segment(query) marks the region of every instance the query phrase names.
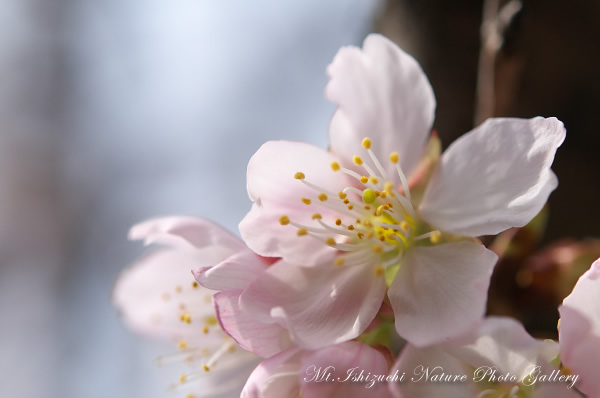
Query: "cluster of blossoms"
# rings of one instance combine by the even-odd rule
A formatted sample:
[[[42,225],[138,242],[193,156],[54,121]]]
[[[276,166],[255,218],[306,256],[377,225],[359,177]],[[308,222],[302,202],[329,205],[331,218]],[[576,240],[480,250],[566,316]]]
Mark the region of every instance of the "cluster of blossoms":
[[[160,246],[123,273],[115,286],[114,299],[127,324],[137,331],[177,342],[178,352],[159,359],[164,362],[181,361],[191,367],[172,387],[189,391],[186,397],[365,397],[557,397],[600,396],[600,384],[591,361],[600,356],[600,262],[583,276],[561,308],[560,343],[534,340],[518,322],[505,318],[484,318],[487,292],[497,255],[482,245],[477,236],[497,234],[509,228],[525,226],[542,208],[558,180],[550,168],[556,151],[566,137],[562,123],[553,118],[516,119],[506,118],[490,119],[457,140],[441,155],[437,136],[430,134],[436,105],[432,89],[417,61],[380,35],[369,35],[362,48],[342,47],[327,70],[330,78],[325,95],[338,106],[330,125],[329,151],[301,142],[274,141],[263,144],[248,164],[248,192],[254,206],[240,224],[241,240],[207,220],[179,216],[151,220],[133,227],[129,238]]]

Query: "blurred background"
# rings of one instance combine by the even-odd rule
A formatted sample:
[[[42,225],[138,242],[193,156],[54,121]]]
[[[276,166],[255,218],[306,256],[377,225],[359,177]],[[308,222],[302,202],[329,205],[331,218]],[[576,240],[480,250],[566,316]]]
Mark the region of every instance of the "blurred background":
[[[600,162],[596,152],[600,145],[595,118],[600,107],[600,2],[575,0],[568,4],[555,0],[489,1],[397,0],[265,1],[143,0],[4,0],[0,2],[0,352],[0,397],[164,397],[174,374],[155,368],[153,358],[172,349],[141,341],[124,329],[110,303],[110,289],[120,270],[142,253],[141,246],[125,240],[130,225],[156,215],[187,214],[209,217],[233,231],[250,206],[244,185],[247,160],[268,139],[302,140],[326,147],[328,119],[335,108],[322,97],[327,78],[324,70],[341,45],[359,45],[368,32],[381,31],[419,59],[431,81],[438,101],[436,128],[445,146],[488,116],[556,116],[567,124],[568,136],[553,166],[562,184],[552,196],[548,210],[533,225],[487,242],[505,255],[494,276],[489,312],[519,317],[534,334],[552,337],[557,317],[555,309],[577,277],[600,254],[599,235]]]

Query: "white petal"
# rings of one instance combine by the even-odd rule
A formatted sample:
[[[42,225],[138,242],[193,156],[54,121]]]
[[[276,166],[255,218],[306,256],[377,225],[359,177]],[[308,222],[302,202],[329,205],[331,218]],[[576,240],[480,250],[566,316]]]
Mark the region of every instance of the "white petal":
[[[251,313],[263,322],[275,321],[288,329],[295,343],[303,348],[312,349],[353,339],[364,331],[376,315],[381,305],[385,291],[384,277],[376,276],[372,269],[360,266],[338,267],[332,264],[325,264],[313,267],[300,267],[280,262],[272,266],[242,294],[240,300],[241,308]]]
[[[405,381],[392,383],[390,387],[396,398],[428,398],[433,397],[456,398],[476,397],[477,386],[473,383],[471,370],[456,358],[447,352],[442,345],[423,348],[417,348],[409,344],[404,348],[390,373],[394,375],[397,371],[399,376],[405,373]],[[441,383],[426,379],[435,375],[439,377],[442,373],[446,375],[455,376],[467,375],[466,381],[446,382]]]
[[[197,252],[160,249],[152,252],[122,272],[117,281],[113,291],[113,302],[120,312],[125,323],[136,332],[174,342],[183,339],[200,343],[215,349],[221,345],[224,334],[217,325],[212,326],[211,333],[205,334],[202,331],[208,319],[215,319],[215,312],[212,300],[212,292],[200,286],[194,287],[194,280],[190,270],[204,261],[219,261],[212,257],[210,249],[198,250]],[[182,322],[180,316],[188,311],[191,316],[191,323]],[[183,303],[185,310],[179,308]]]
[[[454,142],[442,156],[438,171],[432,177],[419,210],[425,220],[441,230],[466,236],[475,236],[496,234],[511,227],[520,227],[526,224],[541,210],[549,195],[557,187],[557,178],[550,169],[556,150],[566,137],[563,124],[555,118],[546,119],[538,117],[530,120],[505,118],[489,119],[481,125]]]
[[[594,262],[589,270],[581,276],[570,295],[564,299],[563,304],[559,309],[561,317],[560,330],[559,334],[561,357],[562,361],[573,373],[581,375],[581,382],[580,389],[591,397],[600,394],[600,380],[597,376],[596,367],[600,352],[600,258]]]
[[[278,354],[261,362],[252,373],[248,379],[241,394],[241,398],[266,398],[297,397],[300,391],[300,382],[299,378],[300,366],[300,357],[301,353],[299,349],[293,348]]]
[[[388,292],[389,298],[395,314],[396,329],[400,335],[414,345],[423,346],[449,339],[467,331],[483,317],[487,298],[487,292],[492,271],[497,259],[496,255],[480,244],[469,242],[457,242],[428,247],[419,247],[409,250]]]
[[[350,164],[353,155],[361,155],[365,161],[372,165],[361,146],[363,137],[370,137],[373,142],[373,151],[384,164],[391,176],[397,176],[395,169],[387,160],[391,152],[396,151],[400,156],[400,164],[407,174],[415,167],[422,153],[433,123],[435,108],[435,100],[431,86],[421,68],[414,58],[407,54],[387,38],[373,33],[366,38],[362,50],[352,47],[341,48],[328,69],[330,81],[326,89],[326,97],[338,106],[330,125],[331,150],[346,160],[346,166],[355,167]]]
[[[330,164],[336,159],[329,153],[320,148],[305,143],[281,141],[272,141],[264,144],[251,159],[248,166],[248,192],[251,199],[255,202],[250,212],[242,221],[239,226],[242,237],[249,247],[258,254],[268,257],[282,257],[287,261],[297,264],[309,265],[317,262],[323,255],[333,254],[333,250],[322,242],[306,236],[297,237],[297,228],[291,225],[281,226],[279,220],[281,216],[286,215],[294,222],[309,226],[320,227],[318,223],[311,218],[314,213],[320,213],[326,218],[337,219],[337,213],[319,205],[318,196],[321,192],[307,186],[301,181],[294,178],[295,173],[304,172],[307,181],[329,191],[334,195],[353,183],[346,174],[332,171]],[[311,199],[313,203],[308,206],[301,202],[302,197]]]
[[[303,398],[341,397],[348,398],[360,398],[367,397],[386,398],[390,396],[385,381],[376,381],[371,384],[367,381],[361,382],[351,377],[359,377],[362,371],[363,377],[368,374],[388,376],[388,364],[382,353],[364,344],[353,341],[343,343],[312,351],[306,351],[301,358],[301,372],[299,376],[303,383],[302,394]],[[328,382],[318,381],[314,379],[320,369],[322,374],[328,374]]]
[[[171,216],[167,217],[151,219],[133,226],[130,230],[129,235],[129,240],[144,240],[145,245],[154,244],[159,244],[173,247],[190,248],[200,248],[208,246],[221,246],[229,249],[233,251],[244,249],[245,247],[241,240],[233,235],[229,232],[211,221],[200,218],[183,216]]]
[[[250,313],[241,310],[239,304],[239,297],[242,291],[228,291],[215,294],[215,302],[220,323],[223,328],[241,347],[262,357],[269,357],[289,348],[292,346],[288,331],[276,323],[261,323]]]
[[[210,267],[201,268],[192,271],[195,278],[201,285],[209,289],[222,291],[229,290],[242,290],[255,280],[260,273],[266,269],[268,265],[264,259],[247,249],[245,249],[230,256],[217,265]]]
[[[520,380],[531,372],[534,366],[549,365],[550,361],[558,355],[558,347],[555,343],[537,340],[530,336],[520,323],[510,318],[490,317],[485,319],[477,329],[469,335],[468,341],[463,345],[459,347],[448,345],[447,351],[474,368],[485,367],[498,367],[498,374],[514,374]]]

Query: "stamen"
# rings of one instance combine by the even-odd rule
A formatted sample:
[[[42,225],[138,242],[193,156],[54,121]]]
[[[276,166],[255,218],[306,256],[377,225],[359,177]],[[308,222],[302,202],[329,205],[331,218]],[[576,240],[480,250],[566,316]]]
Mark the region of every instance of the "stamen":
[[[377,266],[374,271],[376,276],[380,276],[384,275],[385,271],[385,269],[381,266]]]
[[[305,174],[301,172],[296,172],[294,176],[294,178],[300,180],[304,180],[305,178]]]
[[[328,196],[324,193],[322,193],[318,195],[318,199],[322,202],[326,201],[328,198]]]
[[[337,243],[334,238],[330,237],[325,240],[325,243],[330,246],[336,246],[337,244]]]
[[[401,181],[402,186],[404,190],[404,193],[409,202],[411,201],[411,196],[409,187],[407,181],[406,177],[400,167],[399,162],[394,165],[396,166],[397,174],[398,174]]]
[[[359,165],[357,166],[363,165],[363,161],[361,157],[357,155],[354,155],[353,157],[353,161],[355,165]]]
[[[317,220],[321,226],[330,232],[336,233],[337,234],[341,234],[347,236],[352,237],[355,235],[354,234],[343,229],[340,229],[334,228],[326,224],[321,220]],[[338,225],[342,225],[340,220],[340,224]]]
[[[290,222],[290,220],[288,216],[284,215],[280,217],[279,221],[282,226],[288,225]]]
[[[345,258],[341,257],[339,257],[335,259],[334,264],[337,266],[342,266],[345,262]]]
[[[229,352],[230,348],[236,343],[232,340],[228,338],[228,341],[223,344],[209,359],[203,366],[204,370],[208,372],[225,353]]]
[[[297,230],[297,236],[304,236],[308,234],[308,232],[306,228],[301,228]]]
[[[307,198],[303,198],[305,197],[301,198],[301,200],[304,204],[309,205],[312,203],[311,199]]]
[[[372,142],[370,138],[366,137],[362,140],[362,144],[363,148],[367,149],[367,150],[371,148]]]
[[[381,164],[381,163],[377,157],[371,149],[372,141],[368,138],[364,138],[363,141],[363,146],[367,151],[371,159],[375,165],[378,170],[380,174],[383,178],[388,179],[388,177],[387,173]],[[366,145],[364,144],[367,143]],[[375,173],[370,173],[373,174]]]
[[[315,220],[317,220],[322,219],[322,215],[320,213],[316,213],[312,215],[312,219]]]
[[[338,171],[342,168],[341,167],[337,161],[335,161],[331,163],[331,169],[334,171]]]
[[[372,189],[368,188],[363,191],[362,192],[362,196],[363,202],[368,203],[373,203],[376,199],[376,193]]]

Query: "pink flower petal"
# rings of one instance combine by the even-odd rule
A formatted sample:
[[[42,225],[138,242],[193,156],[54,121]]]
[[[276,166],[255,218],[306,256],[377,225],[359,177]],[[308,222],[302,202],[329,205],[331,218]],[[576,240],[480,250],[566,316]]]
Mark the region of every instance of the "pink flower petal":
[[[173,247],[196,248],[200,248],[208,246],[222,246],[233,251],[244,249],[245,247],[241,240],[213,222],[200,218],[181,216],[171,216],[167,217],[151,219],[133,226],[130,230],[129,235],[129,239],[134,240],[144,240],[145,245],[154,244],[159,244]]]
[[[296,344],[304,348],[313,349],[353,339],[365,330],[375,316],[381,306],[385,290],[385,280],[375,275],[371,268],[358,266],[338,267],[332,264],[326,264],[313,267],[302,267],[280,262],[272,266],[243,293],[240,299],[241,308],[251,313],[259,320],[263,322],[277,321],[280,325],[287,328]]]
[[[228,291],[215,294],[215,302],[220,323],[223,329],[244,349],[263,357],[270,357],[292,346],[289,336],[288,331],[276,323],[263,323],[259,322],[249,313],[241,310],[239,306],[239,297],[242,291]]]
[[[298,379],[298,375],[300,370],[300,358],[301,352],[297,347],[278,354],[261,362],[251,374],[241,394],[241,398],[267,398],[298,397],[300,390],[300,384]]]
[[[221,346],[224,335],[218,327],[211,333],[206,334],[202,332],[207,319],[216,317],[212,299],[212,292],[200,286],[194,287],[194,280],[189,270],[204,262],[220,261],[218,252],[215,258],[209,249],[204,249],[199,257],[195,252],[159,249],[150,253],[122,272],[115,285],[113,292],[113,301],[123,318],[124,323],[136,332],[149,336],[174,342],[183,339],[211,346]],[[179,316],[189,312],[191,316],[191,323],[182,322]],[[179,308],[183,304],[186,310]]]
[[[593,263],[588,271],[581,276],[570,295],[564,299],[563,304],[559,309],[561,320],[559,333],[561,358],[565,366],[575,374],[579,374],[581,378],[580,390],[592,397],[600,394],[600,380],[597,376],[596,366],[600,353],[600,258]]]
[[[209,289],[222,291],[229,290],[243,290],[255,280],[260,273],[264,271],[267,267],[264,259],[247,249],[246,249],[230,256],[217,265],[210,267],[200,268],[192,272],[197,282]]]
[[[476,386],[471,381],[471,371],[459,360],[450,354],[444,349],[444,345],[439,345],[422,348],[417,348],[408,344],[403,350],[390,373],[400,375],[405,374],[404,381],[391,383],[390,388],[395,398],[429,398],[433,397],[458,398],[476,397],[477,393]],[[426,371],[431,376],[443,373],[447,375],[468,375],[466,382],[436,382],[426,379]]]
[[[328,70],[330,81],[326,89],[326,97],[338,106],[330,125],[330,139],[332,151],[344,159],[346,167],[356,167],[351,163],[352,155],[363,155],[364,150],[361,146],[363,137],[370,137],[373,142],[373,151],[384,165],[390,176],[397,176],[395,169],[387,160],[391,152],[395,151],[399,153],[400,163],[405,172],[409,173],[416,165],[422,153],[433,123],[435,107],[435,98],[431,87],[421,68],[414,58],[406,53],[388,39],[380,35],[373,34],[368,36],[364,42],[362,50],[354,47],[345,47],[339,50]],[[367,163],[373,165],[368,156],[362,156]]]
[[[530,120],[505,118],[489,119],[481,125],[454,142],[442,156],[439,168],[432,178],[419,209],[421,215],[425,220],[441,230],[466,236],[478,236],[498,233],[511,227],[520,227],[526,224],[541,210],[549,195],[557,187],[557,180],[550,168],[556,151],[566,137],[563,124],[555,118],[546,119],[538,117]]]
[[[374,397],[383,398],[392,396],[389,392],[385,381],[373,381],[372,385],[367,375],[380,375],[385,377],[389,374],[387,360],[379,351],[359,342],[350,341],[316,350],[306,352],[301,356],[300,378],[302,386],[302,398],[338,397],[353,398]],[[318,381],[317,374],[326,374],[331,373],[330,381]],[[363,380],[359,379],[362,371]]]
[[[336,160],[331,154],[317,147],[305,143],[281,141],[272,141],[264,144],[251,159],[248,166],[248,190],[250,198],[255,202],[250,212],[242,221],[239,226],[243,239],[252,250],[261,255],[268,257],[282,257],[287,261],[297,264],[309,265],[318,262],[324,255],[333,254],[333,250],[325,244],[307,236],[297,237],[297,229],[291,225],[281,226],[279,220],[281,216],[286,215],[294,222],[311,226],[318,226],[312,218],[313,213],[319,213],[334,220],[338,217],[336,213],[319,205],[318,195],[322,192],[308,187],[300,181],[294,178],[295,173],[304,172],[307,181],[320,187],[334,195],[353,183],[348,176],[340,172],[336,173],[330,167],[331,163]],[[302,203],[301,198],[311,199],[313,203],[309,206]]]
[[[470,242],[457,242],[428,247],[416,247],[408,252],[389,290],[388,295],[394,311],[397,332],[415,346],[429,345],[458,335],[468,330],[481,319],[484,314],[490,277],[497,258],[495,254],[479,244]]]

